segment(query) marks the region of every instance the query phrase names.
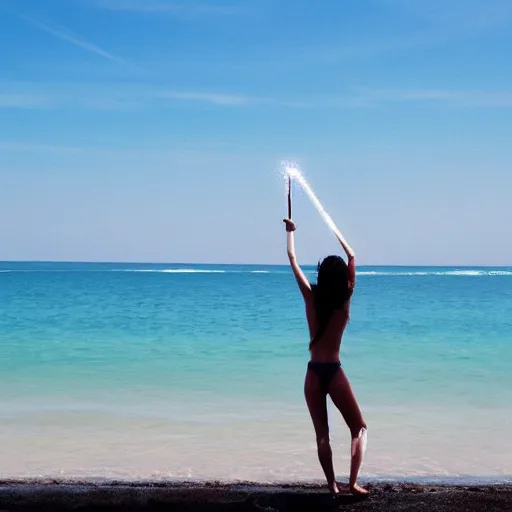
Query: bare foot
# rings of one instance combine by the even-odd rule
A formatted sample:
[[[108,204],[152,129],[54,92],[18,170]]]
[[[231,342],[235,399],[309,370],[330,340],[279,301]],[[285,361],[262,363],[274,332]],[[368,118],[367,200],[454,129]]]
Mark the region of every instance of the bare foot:
[[[351,486],[350,490],[353,495],[363,496],[367,496],[369,493],[369,491],[363,488],[356,483],[352,486]]]
[[[333,495],[337,495],[339,494],[339,490],[336,482],[335,482],[332,484],[328,485],[330,491]]]
[[[350,494],[351,492],[350,488],[348,484],[341,483],[337,483],[340,494]]]

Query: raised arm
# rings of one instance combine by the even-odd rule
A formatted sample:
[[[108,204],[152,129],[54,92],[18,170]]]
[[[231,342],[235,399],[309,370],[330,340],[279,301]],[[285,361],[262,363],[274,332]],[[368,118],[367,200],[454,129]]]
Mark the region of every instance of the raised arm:
[[[342,246],[346,254],[349,261],[353,258],[354,258],[354,251],[339,231],[337,228],[334,232],[336,236],[336,237]]]
[[[296,259],[294,243],[294,238],[295,224],[289,219],[283,219],[286,225],[287,237],[287,250],[290,263],[292,269],[300,290],[303,296],[305,301],[309,301],[311,297],[311,285],[298,264]]]
[[[355,255],[354,251],[341,234],[337,228],[334,232],[338,240],[342,246],[347,256],[348,262],[348,273],[349,286],[352,290],[355,285],[355,278],[356,274],[355,263]]]

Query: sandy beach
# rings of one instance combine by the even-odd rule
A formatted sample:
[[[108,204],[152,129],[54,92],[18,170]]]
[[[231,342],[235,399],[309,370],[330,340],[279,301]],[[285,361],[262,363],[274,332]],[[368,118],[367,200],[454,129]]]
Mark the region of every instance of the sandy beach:
[[[368,499],[359,500],[349,495],[344,495],[335,500],[321,486],[314,484],[261,485],[254,483],[221,484],[214,483],[126,482],[105,482],[101,483],[87,482],[19,480],[0,482],[0,510],[12,512],[19,511],[83,511],[87,510],[116,511],[184,510],[189,511],[254,511],[279,512],[303,510],[398,511],[408,510],[436,512],[453,511],[512,511],[512,484],[474,486],[454,485],[434,485],[375,483],[370,485],[371,494]]]

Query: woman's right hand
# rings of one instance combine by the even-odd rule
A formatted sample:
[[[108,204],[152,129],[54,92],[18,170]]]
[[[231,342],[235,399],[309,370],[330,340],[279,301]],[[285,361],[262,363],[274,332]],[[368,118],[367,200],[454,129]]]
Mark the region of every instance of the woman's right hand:
[[[292,232],[296,230],[296,227],[294,223],[291,219],[283,219],[284,224],[285,223],[287,232]]]

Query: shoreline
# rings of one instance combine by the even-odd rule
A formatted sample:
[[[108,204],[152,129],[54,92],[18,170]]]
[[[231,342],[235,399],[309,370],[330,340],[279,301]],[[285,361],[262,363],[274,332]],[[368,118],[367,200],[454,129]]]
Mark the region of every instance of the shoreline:
[[[439,512],[463,510],[469,512],[485,510],[502,511],[512,511],[512,482],[490,484],[426,484],[384,481],[364,483],[371,492],[369,499],[361,499],[344,493],[334,501],[323,484],[294,482],[275,484],[266,484],[254,482],[237,482],[229,483],[180,481],[105,481],[58,479],[4,479],[0,480],[0,510],[12,512],[19,511],[83,511],[87,510],[116,511],[180,510],[195,511],[272,511],[348,509],[357,511],[410,510]]]

